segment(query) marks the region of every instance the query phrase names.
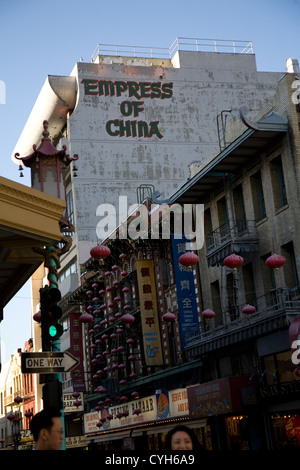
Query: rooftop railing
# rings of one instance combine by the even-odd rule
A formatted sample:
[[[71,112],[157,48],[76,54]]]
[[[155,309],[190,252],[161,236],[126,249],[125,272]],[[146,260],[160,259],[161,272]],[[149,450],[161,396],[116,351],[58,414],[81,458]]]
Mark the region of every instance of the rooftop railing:
[[[180,50],[187,51],[218,52],[248,54],[253,54],[253,46],[252,41],[236,40],[210,39],[177,37],[170,47],[167,48],[144,46],[114,45],[110,44],[98,44],[89,62],[94,62],[99,55],[118,56],[132,57],[155,58],[166,58],[170,59]]]

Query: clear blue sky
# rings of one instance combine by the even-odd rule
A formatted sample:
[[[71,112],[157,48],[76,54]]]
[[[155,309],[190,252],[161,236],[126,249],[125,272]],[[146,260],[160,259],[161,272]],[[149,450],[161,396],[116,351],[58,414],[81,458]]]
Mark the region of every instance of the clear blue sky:
[[[19,182],[29,185],[29,170],[25,171],[25,178],[19,179],[18,167],[11,161],[11,154],[19,137],[47,75],[69,75],[77,61],[82,57],[84,61],[89,61],[98,43],[150,46],[168,48],[177,37],[248,40],[253,42],[258,71],[285,71],[285,62],[288,57],[297,57],[300,61],[300,0],[216,0],[212,1],[196,0],[152,0],[148,2],[132,0],[114,1],[92,0],[53,0],[46,2],[35,0],[0,0],[0,79],[6,86],[5,104],[0,104],[0,175]],[[11,353],[18,347],[22,347],[31,334],[30,323],[30,292],[28,284],[4,310],[4,320],[0,326],[2,353],[2,362],[8,359]]]

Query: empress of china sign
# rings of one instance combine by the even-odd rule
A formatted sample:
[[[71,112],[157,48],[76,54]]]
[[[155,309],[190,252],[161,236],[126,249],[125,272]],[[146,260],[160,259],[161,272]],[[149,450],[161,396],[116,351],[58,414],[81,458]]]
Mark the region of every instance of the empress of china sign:
[[[125,100],[120,102],[120,112],[123,118],[130,118],[126,120],[117,117],[106,122],[106,131],[110,136],[127,137],[140,137],[149,138],[156,135],[159,139],[164,138],[159,128],[159,121],[153,121],[149,122],[133,118],[140,118],[140,115],[144,110],[145,101],[140,101],[146,99],[157,99],[161,100],[170,99],[173,95],[173,82],[166,83],[158,82],[110,81],[91,79],[82,79],[81,83],[84,85],[84,95],[92,95],[101,96],[105,98],[110,97],[122,97],[125,92],[128,98],[134,98],[134,100]]]

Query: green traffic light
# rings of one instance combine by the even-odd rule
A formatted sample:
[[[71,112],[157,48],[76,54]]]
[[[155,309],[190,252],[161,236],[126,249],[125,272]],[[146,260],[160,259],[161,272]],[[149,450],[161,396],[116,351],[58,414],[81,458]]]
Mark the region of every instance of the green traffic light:
[[[55,337],[57,333],[57,329],[55,325],[51,325],[49,328],[49,334],[51,337]]]

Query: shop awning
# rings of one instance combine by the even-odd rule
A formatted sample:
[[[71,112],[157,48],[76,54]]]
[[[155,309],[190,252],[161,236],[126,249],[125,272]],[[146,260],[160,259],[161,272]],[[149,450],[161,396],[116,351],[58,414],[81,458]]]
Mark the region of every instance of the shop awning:
[[[206,426],[207,422],[207,419],[196,420],[190,421],[188,417],[186,417],[186,420],[181,419],[180,421],[176,420],[169,420],[166,422],[158,424],[158,422],[151,423],[145,424],[141,427],[129,427],[125,430],[120,430],[112,432],[103,432],[99,434],[90,436],[86,434],[87,444],[92,442],[96,443],[105,442],[109,441],[122,439],[129,436],[132,437],[136,437],[141,436],[146,434],[149,435],[161,433],[166,433],[172,429],[179,424],[183,424],[188,427],[192,429],[200,428]]]

